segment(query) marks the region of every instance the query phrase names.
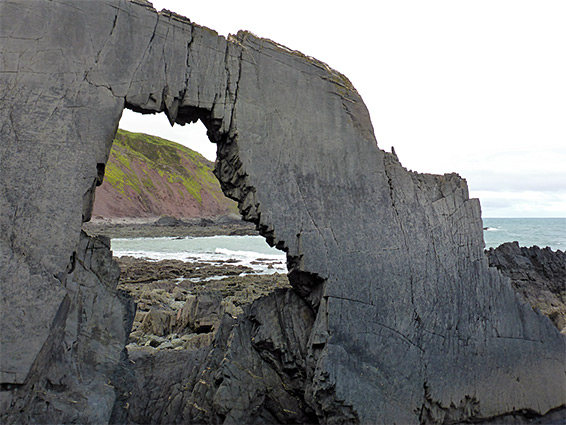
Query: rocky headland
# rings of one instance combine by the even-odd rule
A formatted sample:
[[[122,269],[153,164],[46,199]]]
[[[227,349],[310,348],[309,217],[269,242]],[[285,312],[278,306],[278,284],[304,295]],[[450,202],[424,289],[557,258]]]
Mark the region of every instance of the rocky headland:
[[[484,252],[480,203],[469,197],[466,181],[455,173],[440,175],[414,173],[404,168],[395,154],[379,149],[364,101],[348,79],[325,63],[245,31],[226,38],[175,13],[155,10],[146,0],[73,1],[3,0],[0,4],[0,105],[0,171],[0,420],[4,423],[366,423],[441,424],[539,421],[562,413],[566,402],[566,338],[547,317],[532,309],[499,270],[490,266]],[[153,293],[136,314],[134,301],[119,285],[120,268],[111,256],[108,237],[87,235],[81,228],[91,217],[95,191],[100,187],[124,107],[142,113],[165,113],[172,124],[182,125],[201,119],[211,141],[217,144],[216,174],[223,192],[238,203],[238,211],[271,244],[286,252],[289,284],[244,305],[244,290],[198,291],[192,288]],[[137,331],[164,333],[162,343],[140,334],[130,342],[133,322]],[[128,291],[133,295],[146,293],[141,282]],[[130,355],[127,344],[142,345]]]

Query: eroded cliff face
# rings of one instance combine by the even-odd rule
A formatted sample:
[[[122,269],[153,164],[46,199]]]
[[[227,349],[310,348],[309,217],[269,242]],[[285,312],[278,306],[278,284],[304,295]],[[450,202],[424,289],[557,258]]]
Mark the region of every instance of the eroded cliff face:
[[[82,232],[69,268],[58,276],[65,291],[56,314],[50,320],[45,342],[34,359],[27,376],[22,382],[7,381],[6,377],[2,383],[2,422],[7,424],[32,423],[108,423],[113,418],[118,421],[126,419],[123,408],[132,384],[132,373],[125,348],[134,317],[135,307],[133,301],[124,293],[116,289],[120,271],[111,254],[109,240],[102,237],[93,238]],[[2,367],[12,366],[20,353],[7,351],[14,348],[3,340],[2,353]],[[15,302],[9,288],[2,288],[5,299]],[[31,335],[21,334],[19,339],[28,339]],[[24,330],[34,324],[23,322]],[[3,313],[10,311],[7,306],[2,305]],[[14,320],[3,315],[3,321]],[[30,349],[36,341],[30,340]],[[15,337],[6,332],[5,337]],[[24,320],[28,310],[24,310]],[[25,346],[21,350],[27,352]]]
[[[441,423],[493,417],[521,410],[542,414],[565,403],[565,340],[548,319],[539,315],[517,298],[508,280],[488,266],[484,255],[479,201],[469,199],[465,181],[455,174],[441,176],[412,173],[403,168],[396,157],[377,148],[369,116],[360,96],[345,77],[318,61],[243,31],[228,40],[171,12],[156,13],[145,1],[110,0],[99,2],[5,0],[0,4],[2,136],[0,210],[1,353],[2,418],[15,422],[24,412],[28,421],[85,422],[125,421],[125,394],[135,386],[126,373],[116,374],[125,365],[122,351],[131,317],[130,305],[114,294],[115,275],[103,276],[89,261],[89,244],[80,231],[82,221],[88,219],[101,164],[105,163],[124,106],[140,112],[165,112],[172,123],[182,124],[201,119],[218,148],[216,172],[225,193],[238,201],[243,217],[255,223],[268,241],[287,252],[293,290],[256,303],[237,324],[225,321],[215,347],[198,373],[200,385],[189,385],[180,396],[193,407],[176,409],[176,420],[209,422],[236,421],[258,422],[283,421],[280,408],[296,413],[295,421],[386,423]],[[272,394],[248,376],[264,376],[282,385]],[[239,390],[261,395],[248,400],[244,410]],[[42,388],[48,395],[39,398],[33,388]],[[193,372],[196,356],[186,361]],[[108,256],[108,248],[100,248],[100,256]],[[110,259],[102,269],[112,270]],[[268,314],[278,310],[277,320]]]

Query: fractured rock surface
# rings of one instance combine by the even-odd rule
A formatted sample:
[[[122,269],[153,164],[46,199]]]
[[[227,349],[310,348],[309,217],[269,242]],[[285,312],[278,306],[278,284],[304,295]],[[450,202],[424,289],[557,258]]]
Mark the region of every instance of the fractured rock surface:
[[[564,334],[566,333],[566,253],[560,250],[554,251],[547,247],[542,249],[537,246],[527,247],[520,247],[517,242],[503,244],[496,248],[491,248],[486,251],[490,266],[495,267],[511,280],[513,286],[533,308],[538,309],[552,320],[556,327]]]
[[[81,232],[72,270],[68,270],[62,282],[67,292],[52,322],[46,342],[35,359],[27,379],[21,384],[4,385],[2,393],[2,423],[107,423],[113,419],[125,418],[120,409],[131,384],[128,380],[129,366],[124,346],[127,341],[135,310],[132,300],[116,288],[120,271],[109,250],[109,239],[92,238]],[[9,364],[7,352],[2,346],[2,364]],[[7,295],[3,287],[3,296]]]
[[[90,218],[93,194],[124,106],[143,113],[165,112],[172,123],[184,124],[201,118],[218,148],[216,173],[226,194],[239,201],[240,212],[273,244],[287,252],[291,283],[296,291],[285,290],[253,304],[238,324],[223,320],[217,340],[223,351],[211,351],[200,373],[207,386],[193,386],[190,407],[178,407],[185,421],[282,421],[281,409],[297,413],[294,421],[385,423],[440,423],[483,419],[523,410],[539,415],[565,404],[565,339],[552,324],[516,297],[508,279],[489,266],[484,255],[479,201],[468,198],[467,183],[456,174],[430,175],[406,171],[395,156],[378,149],[366,105],[347,79],[321,62],[243,31],[226,39],[171,12],[156,13],[145,1],[110,0],[103,2],[4,0],[0,5],[1,68],[0,235],[2,418],[10,422],[23,410],[30,422],[125,421],[123,388],[134,384],[115,379],[132,314],[126,302],[116,298],[114,277],[102,275],[87,259],[81,224]],[[38,385],[49,394],[71,394],[82,401],[55,396],[48,405],[32,392]],[[282,385],[262,387],[254,375]],[[195,357],[188,356],[186,374],[192,374]],[[244,401],[237,397],[242,387],[252,395]],[[80,411],[97,413],[91,419]],[[43,367],[46,357],[53,366]],[[103,268],[115,268],[109,260]]]

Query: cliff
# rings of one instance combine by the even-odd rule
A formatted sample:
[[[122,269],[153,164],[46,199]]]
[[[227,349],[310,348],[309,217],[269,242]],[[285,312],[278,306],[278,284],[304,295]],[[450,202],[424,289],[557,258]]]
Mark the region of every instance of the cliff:
[[[306,421],[329,423],[444,423],[479,422],[512,414],[540,416],[565,404],[566,339],[550,322],[517,297],[508,278],[489,266],[484,254],[480,202],[469,198],[466,181],[456,174],[432,175],[407,171],[395,156],[378,148],[366,106],[347,78],[324,63],[247,32],[225,38],[169,11],[158,13],[144,0],[109,0],[100,2],[5,0],[0,3],[1,70],[0,161],[0,296],[2,420],[8,423],[127,423],[127,395],[136,386],[123,348],[132,312],[116,288],[116,274],[106,244],[81,233],[81,224],[91,217],[94,192],[101,181],[123,108],[145,113],[164,112],[172,123],[204,122],[210,139],[218,145],[215,173],[225,194],[236,200],[242,217],[254,223],[269,243],[286,252],[291,288],[254,302],[237,320],[223,319],[213,348],[205,357],[187,357],[187,373],[198,378],[170,402],[171,416],[162,417],[161,422],[256,423]]]
[[[198,153],[176,143],[153,136],[129,132],[119,129],[113,142],[111,152],[105,167],[103,183],[97,189],[92,213],[94,218],[148,217],[171,216],[182,218],[203,217],[212,217],[237,212],[237,204],[225,197],[213,172],[214,164],[207,160]]]

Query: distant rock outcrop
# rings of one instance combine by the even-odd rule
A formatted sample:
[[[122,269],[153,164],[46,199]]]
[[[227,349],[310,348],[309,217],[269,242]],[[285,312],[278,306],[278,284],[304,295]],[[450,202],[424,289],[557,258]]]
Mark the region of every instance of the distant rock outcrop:
[[[165,215],[184,218],[197,217],[213,217],[237,212],[237,205],[223,194],[218,181],[212,172],[215,165],[196,152],[176,143],[154,136],[129,132],[119,129],[114,140],[108,161],[105,167],[104,179],[101,186],[97,188],[92,214],[94,218],[157,217]]]
[[[210,139],[218,145],[215,173],[225,194],[238,201],[241,216],[255,224],[267,241],[286,252],[292,289],[282,290],[254,302],[237,321],[223,317],[214,346],[203,364],[201,356],[188,356],[186,376],[199,376],[186,398],[174,400],[179,422],[210,422],[437,423],[478,422],[510,414],[538,416],[565,404],[566,340],[549,320],[518,299],[508,279],[489,266],[485,257],[479,201],[469,198],[466,182],[457,174],[433,175],[408,172],[394,155],[378,149],[366,105],[347,78],[323,63],[245,31],[226,38],[169,11],[156,12],[146,1],[3,0],[0,4],[0,105],[0,266],[1,420],[5,423],[125,423],[128,419],[127,398],[137,382],[122,353],[131,319],[129,304],[118,294],[108,248],[81,235],[81,223],[91,217],[94,190],[100,181],[124,107],[144,113],[165,112],[172,123],[204,122]],[[152,401],[153,394],[138,399]]]
[[[550,318],[558,329],[564,334],[566,333],[566,253],[560,250],[554,251],[547,247],[542,249],[537,246],[527,247],[520,247],[517,242],[509,242],[486,251],[490,266],[495,267],[511,280],[513,286],[531,306]]]

